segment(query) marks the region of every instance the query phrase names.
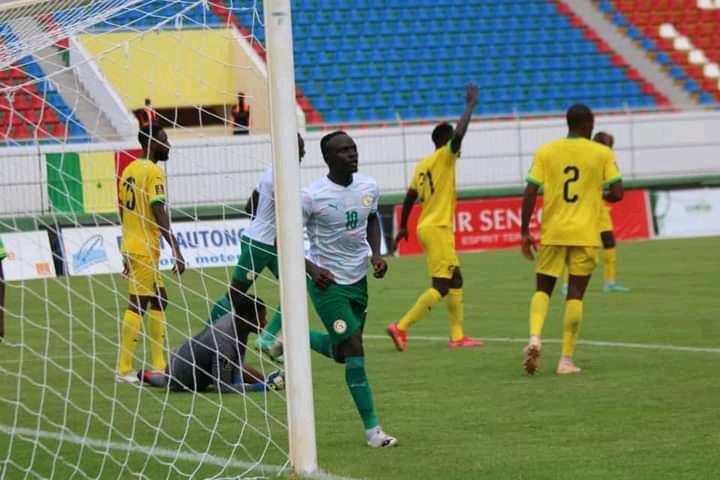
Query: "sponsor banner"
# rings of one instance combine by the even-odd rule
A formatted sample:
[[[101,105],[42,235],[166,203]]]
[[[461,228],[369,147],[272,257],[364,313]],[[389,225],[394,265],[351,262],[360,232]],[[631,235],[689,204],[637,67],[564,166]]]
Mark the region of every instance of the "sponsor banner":
[[[187,268],[198,268],[235,265],[240,253],[240,235],[250,221],[246,219],[234,219],[222,221],[208,221],[172,223],[173,230],[186,262]],[[119,273],[123,270],[122,256],[120,252],[121,230],[119,226],[74,228],[63,229],[62,236],[66,267],[69,275],[90,275],[102,273]],[[163,240],[160,264],[162,270],[171,269],[174,262],[169,247]]]
[[[658,236],[664,238],[695,237],[699,236],[720,235],[720,189],[709,189],[702,189],[665,191],[654,192],[655,197],[654,214],[657,222]]]
[[[33,231],[29,232],[7,233],[1,235],[8,256],[2,261],[3,271],[6,280],[22,280],[42,278],[51,278],[56,276],[52,253],[47,232],[43,231]]]
[[[521,209],[522,197],[506,197],[500,198],[458,201],[454,226],[457,251],[473,251],[515,247],[520,245]],[[631,239],[650,238],[650,220],[647,190],[626,191],[625,199],[611,208],[611,215],[615,228],[616,239]],[[410,238],[408,242],[401,242],[398,249],[400,255],[422,254],[422,250],[415,233],[418,220],[422,209],[417,207],[412,211],[408,224]],[[539,238],[542,213],[542,197],[538,197],[535,211],[531,219],[530,228],[532,234]],[[397,229],[403,206],[395,206],[395,225]]]

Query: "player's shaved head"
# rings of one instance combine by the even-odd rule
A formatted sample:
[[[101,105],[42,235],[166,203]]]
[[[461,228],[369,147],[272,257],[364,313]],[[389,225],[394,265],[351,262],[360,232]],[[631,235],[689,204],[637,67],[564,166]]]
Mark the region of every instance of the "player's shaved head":
[[[590,108],[583,104],[574,104],[567,110],[566,117],[568,128],[571,135],[578,135],[590,139],[592,135],[592,131],[594,127],[594,116]]]
[[[593,141],[600,143],[612,149],[614,145],[614,137],[610,134],[601,130],[600,132],[597,132],[593,138]]]
[[[431,136],[434,144],[436,148],[440,148],[445,145],[451,140],[454,133],[453,126],[446,122],[444,122],[439,124],[434,128]]]
[[[330,133],[324,136],[321,140],[320,145],[323,158],[327,161],[328,157],[331,153],[331,149],[330,147],[334,139],[335,139],[341,136],[348,136],[346,132],[339,130]]]
[[[155,161],[164,161],[168,160],[169,150],[170,147],[167,135],[163,127],[156,124],[150,124],[140,129],[138,135],[138,140],[141,146],[145,158]]]

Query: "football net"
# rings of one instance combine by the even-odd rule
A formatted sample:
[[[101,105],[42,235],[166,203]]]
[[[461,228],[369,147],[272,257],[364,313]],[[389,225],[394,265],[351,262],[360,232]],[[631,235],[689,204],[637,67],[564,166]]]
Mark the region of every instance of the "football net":
[[[149,118],[166,129],[171,145],[169,162],[161,164],[166,176],[168,206],[174,231],[189,267],[183,276],[172,275],[170,250],[165,244],[160,262],[168,297],[165,345],[166,356],[187,339],[203,330],[214,302],[225,293],[240,250],[240,231],[249,224],[244,205],[271,159],[266,66],[254,34],[262,27],[262,13],[256,1],[188,0],[14,1],[0,8],[0,157],[4,173],[0,190],[0,236],[9,255],[3,262],[6,284],[4,317],[5,337],[0,346],[0,478],[266,478],[290,472],[285,391],[277,390],[241,394],[187,393],[116,382],[122,318],[129,302],[119,249],[118,178],[129,163],[141,155],[137,139],[138,125]],[[247,293],[263,298],[269,321],[278,303],[278,282],[266,269]],[[133,369],[152,369],[147,314],[142,321]],[[244,361],[266,377],[283,366],[259,354],[250,335]],[[249,123],[234,113],[241,97],[250,110]]]

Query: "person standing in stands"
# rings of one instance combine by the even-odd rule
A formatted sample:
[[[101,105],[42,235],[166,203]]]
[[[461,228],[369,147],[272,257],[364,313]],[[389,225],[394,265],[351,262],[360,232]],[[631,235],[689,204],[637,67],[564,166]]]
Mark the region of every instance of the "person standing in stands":
[[[245,96],[243,92],[238,92],[236,104],[232,107],[233,127],[233,135],[245,135],[249,134],[250,120],[250,106],[245,101]]]
[[[157,113],[152,106],[152,102],[150,98],[146,98],[144,101],[144,108],[135,112],[138,118],[141,129],[147,128],[151,125],[155,125],[157,122]]]

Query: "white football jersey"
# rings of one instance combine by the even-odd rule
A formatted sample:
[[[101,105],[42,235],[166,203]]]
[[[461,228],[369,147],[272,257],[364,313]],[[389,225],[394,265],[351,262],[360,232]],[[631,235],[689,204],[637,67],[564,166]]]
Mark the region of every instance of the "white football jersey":
[[[272,166],[269,167],[262,175],[256,189],[258,192],[258,204],[255,210],[255,216],[248,227],[243,231],[243,235],[251,239],[270,245],[274,245],[276,238],[276,225]]]
[[[346,187],[337,184],[325,177],[314,182],[302,190],[302,200],[303,218],[310,244],[308,257],[310,261],[330,271],[338,284],[348,285],[358,282],[367,275],[369,246],[367,242],[367,227],[369,214],[378,212],[379,191],[377,183],[373,178],[354,173],[353,183]]]

